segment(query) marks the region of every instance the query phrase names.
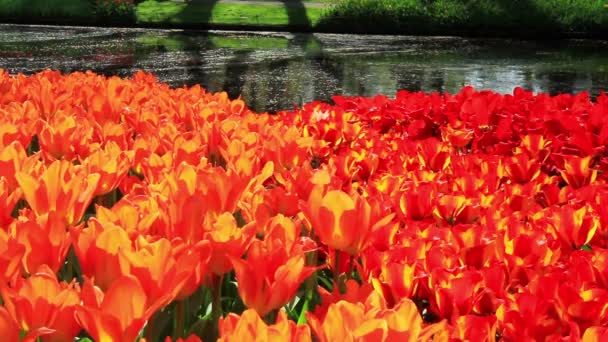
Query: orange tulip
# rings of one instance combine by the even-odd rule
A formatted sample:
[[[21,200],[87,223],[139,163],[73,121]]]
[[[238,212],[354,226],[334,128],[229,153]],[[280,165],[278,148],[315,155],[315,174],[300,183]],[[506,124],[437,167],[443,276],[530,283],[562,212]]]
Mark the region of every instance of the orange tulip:
[[[595,327],[590,327],[586,329],[582,337],[582,342],[597,342],[604,341],[608,339],[608,327],[607,327],[593,326]]]
[[[54,162],[45,170],[40,174],[31,174],[24,172],[18,172],[16,175],[17,181],[23,192],[25,198],[29,205],[37,216],[41,216],[54,211],[58,216],[63,217],[68,225],[72,225],[78,222],[91,202],[98,183],[100,178],[100,174],[86,174],[83,169],[66,160],[59,160]]]
[[[593,238],[599,226],[599,219],[590,205],[586,205],[578,209],[574,209],[572,205],[566,205],[553,211],[553,219],[551,223],[551,227],[556,237],[561,239],[565,245],[575,249],[581,248],[584,245],[589,243]]]
[[[218,342],[260,341],[277,342],[281,341],[290,342],[306,342],[311,341],[311,334],[308,325],[297,325],[288,319],[284,310],[280,310],[275,324],[268,325],[263,321],[255,310],[249,309],[244,312],[239,316],[233,313],[228,314],[226,317],[220,319],[219,325],[220,335]]]
[[[341,301],[331,304],[322,322],[313,314],[307,312],[307,319],[315,336],[320,342],[335,341],[368,341],[372,342],[395,341],[426,341],[443,328],[444,323],[425,327],[421,326],[423,322],[415,303],[408,299],[403,299],[392,309],[387,309],[377,293],[372,293],[365,303],[350,303],[346,301]]]
[[[0,335],[7,341],[11,342],[16,341],[20,341],[20,328],[13,318],[3,306],[0,306]],[[32,342],[36,340],[37,336],[35,337],[29,337],[28,341]]]
[[[434,216],[440,220],[443,224],[454,225],[460,223],[472,223],[479,217],[480,211],[479,204],[475,203],[475,201],[460,194],[456,194],[452,195],[445,195],[438,198],[433,212]]]
[[[132,243],[127,234],[121,227],[107,223],[103,224],[94,218],[88,221],[88,227],[83,229],[73,229],[72,233],[74,241],[74,250],[78,259],[83,275],[87,277],[94,278],[96,285],[103,290],[107,290],[115,281],[123,275],[129,274],[130,270],[130,265],[127,261],[124,253],[120,253],[121,249],[132,250]]]
[[[460,316],[455,323],[455,328],[452,334],[452,338],[461,341],[469,341],[490,342],[496,340],[496,335],[497,325],[495,316],[488,316],[484,317],[472,315],[467,315],[463,316]]]
[[[0,226],[4,226],[10,224],[13,220],[13,213],[15,210],[15,208],[21,198],[21,190],[17,189],[13,190],[14,191],[9,190],[8,182],[6,178],[0,177]]]
[[[593,183],[597,177],[598,171],[590,168],[592,156],[589,156],[582,158],[574,156],[564,156],[564,169],[560,172],[563,179],[571,186],[575,188],[580,188],[586,185]]]
[[[2,336],[5,341],[10,342],[33,342],[37,341],[39,337],[50,334],[54,332],[54,330],[46,328],[42,328],[36,329],[27,333],[24,337],[20,336],[20,328],[18,324],[4,307],[0,306],[0,336]]]
[[[19,141],[15,141],[10,144],[0,149],[0,180],[4,178],[5,184],[5,191],[12,192],[18,188],[18,184],[15,176],[17,172],[22,170],[27,164],[31,164],[28,159],[25,149]]]
[[[94,286],[91,281],[85,281],[82,293],[83,305],[76,309],[75,318],[79,325],[90,334],[93,339],[98,342],[127,341],[134,341],[150,317],[158,310],[171,301],[171,294],[166,294],[160,297],[154,298],[148,297],[140,281],[134,276],[126,275],[115,280],[105,292]]]
[[[0,271],[0,284],[4,284],[15,277],[19,273],[20,265],[22,261],[22,258],[25,252],[25,246],[18,243],[15,239],[2,229],[0,227]]]
[[[23,267],[24,273],[28,274],[34,271],[43,265],[47,265],[55,274],[63,265],[71,243],[71,237],[67,231],[67,227],[63,217],[59,216],[55,211],[51,213],[36,217],[26,217],[22,216],[11,225],[11,230],[14,232],[16,240],[25,247],[25,253],[23,257]]]
[[[80,329],[74,318],[74,313],[80,302],[80,291],[73,284],[59,283],[54,272],[43,265],[37,272],[27,279],[22,279],[12,288],[2,288],[2,297],[5,303],[5,307],[9,314],[18,324],[21,330],[27,332],[43,331],[46,335],[41,338],[46,342],[55,342],[73,340],[78,334]]]
[[[170,296],[171,300],[179,294],[186,282],[193,274],[194,267],[199,267],[201,255],[192,253],[182,253],[178,259],[173,255],[173,247],[170,241],[163,238],[153,242],[149,242],[140,236],[135,242],[135,250],[125,249],[119,251],[130,264],[130,273],[138,278],[148,298],[160,298],[164,296]],[[206,255],[209,255],[209,243],[200,245],[200,249],[207,249]]]
[[[467,146],[471,141],[474,137],[474,130],[468,128],[464,126],[463,122],[456,122],[453,124],[448,124],[444,129],[442,126],[442,140],[449,142],[452,146],[461,148]]]
[[[447,168],[450,163],[450,149],[448,145],[434,138],[427,139],[417,145],[418,149],[418,157],[420,164],[429,169],[436,172],[439,172]]]
[[[184,300],[195,292],[206,281],[206,277],[209,275],[208,270],[212,254],[211,243],[206,240],[202,240],[193,245],[189,245],[177,239],[172,241],[173,253],[174,256],[177,261],[177,267],[181,269],[183,266],[182,260],[187,260],[187,258],[194,258],[194,265],[188,271],[190,275],[185,282],[181,290],[176,297],[177,300]]]
[[[303,250],[293,249],[289,252],[284,246],[274,245],[256,240],[250,246],[245,260],[233,257],[231,259],[238,283],[239,294],[247,307],[255,309],[261,317],[286,304],[292,299],[301,283],[314,272],[315,268],[305,266],[306,259]]]
[[[368,245],[374,232],[390,223],[395,214],[384,215],[379,202],[366,200],[357,194],[350,195],[338,190],[332,190],[323,195],[322,187],[316,187],[311,193],[310,198],[301,208],[304,214],[311,224],[314,231],[322,242],[331,248],[347,252],[352,255],[356,255]]]
[[[211,243],[212,249],[212,253],[209,263],[209,269],[213,274],[222,275],[233,268],[230,258],[238,258],[242,257],[255,236],[256,230],[255,222],[251,222],[242,228],[239,228],[233,215],[229,213],[224,213],[219,216],[211,229],[205,232],[205,238]]]
[[[328,310],[331,305],[340,301],[345,301],[352,303],[364,302],[374,290],[374,288],[370,283],[364,283],[360,286],[357,281],[353,279],[348,279],[344,285],[344,293],[342,293],[338,287],[335,287],[331,293],[326,290],[322,287],[317,288],[322,302],[314,308],[314,316],[321,321],[324,320]]]
[[[563,320],[576,322],[579,327],[583,330],[591,326],[597,325],[608,324],[608,317],[605,315],[608,314],[608,291],[601,288],[591,288],[582,284],[576,284],[579,286],[574,286],[574,284],[563,284],[559,287],[556,299],[557,304],[557,309]]]
[[[433,209],[432,202],[436,192],[432,184],[428,183],[422,183],[415,186],[415,190],[413,188],[402,192],[401,196],[398,199],[398,211],[404,219],[411,220],[423,220],[426,218],[432,217]]]
[[[99,145],[92,143],[93,126],[80,122],[77,117],[61,113],[56,115],[47,122],[44,122],[42,129],[39,134],[39,141],[41,150],[48,160],[63,159],[69,161],[74,159],[78,156],[85,157]]]
[[[521,153],[514,156],[506,163],[505,167],[507,175],[510,177],[511,181],[516,183],[523,184],[533,181],[541,175],[541,163],[540,161],[530,157],[529,154]]]
[[[0,226],[8,225],[12,220],[12,214],[16,205],[21,198],[22,192],[18,185],[17,181],[15,177],[16,172],[20,171],[29,164],[25,150],[21,143],[15,141],[3,148],[0,147]],[[33,161],[33,159],[28,160]]]
[[[130,160],[125,152],[120,149],[118,145],[112,142],[107,142],[103,149],[99,149],[90,154],[83,162],[88,174],[100,174],[100,179],[95,191],[95,195],[103,195],[108,193],[118,187],[118,185],[127,174],[131,166]]]
[[[534,341],[543,340],[552,333],[562,330],[563,323],[558,318],[551,303],[535,295],[525,292],[514,296],[514,298],[508,298],[507,302],[499,307],[496,313],[498,322],[502,329],[501,333],[504,337],[512,340],[525,341]]]
[[[96,219],[103,224],[110,223],[123,228],[132,240],[138,235],[159,234],[158,226],[165,225],[161,220],[161,210],[158,203],[152,197],[144,195],[126,195],[110,208],[99,206],[96,207]]]

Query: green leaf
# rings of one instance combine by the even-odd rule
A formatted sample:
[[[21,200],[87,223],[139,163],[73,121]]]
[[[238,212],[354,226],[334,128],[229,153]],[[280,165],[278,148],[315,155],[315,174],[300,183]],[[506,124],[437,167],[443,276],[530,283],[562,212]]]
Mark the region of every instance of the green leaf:
[[[303,307],[298,318],[297,323],[299,325],[308,323],[305,315],[309,310],[309,304],[310,300],[309,296],[307,296],[304,303]]]

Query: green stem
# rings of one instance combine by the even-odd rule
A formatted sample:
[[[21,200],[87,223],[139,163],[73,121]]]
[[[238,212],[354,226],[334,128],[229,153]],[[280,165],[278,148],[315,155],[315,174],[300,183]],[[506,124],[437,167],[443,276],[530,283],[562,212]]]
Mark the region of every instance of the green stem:
[[[353,279],[353,275],[355,268],[355,259],[353,255],[350,255],[350,257],[349,270],[347,275],[347,279]]]
[[[223,315],[222,304],[221,300],[222,296],[222,291],[223,275],[212,275],[213,279],[212,284],[213,288],[211,289],[213,297],[212,308],[212,313],[213,336],[212,340],[216,340],[219,336],[219,320]]]
[[[176,303],[175,320],[175,324],[174,339],[177,339],[183,337],[185,323],[184,325],[185,315],[185,308],[184,301],[179,301]]]
[[[334,269],[333,272],[333,279],[335,288],[334,289],[336,288],[340,290],[339,280],[340,258],[340,251],[336,250],[335,251]]]
[[[276,323],[276,320],[278,315],[279,309],[274,309],[276,310],[273,310],[267,314],[265,316],[263,320],[264,320],[267,325],[271,325]]]

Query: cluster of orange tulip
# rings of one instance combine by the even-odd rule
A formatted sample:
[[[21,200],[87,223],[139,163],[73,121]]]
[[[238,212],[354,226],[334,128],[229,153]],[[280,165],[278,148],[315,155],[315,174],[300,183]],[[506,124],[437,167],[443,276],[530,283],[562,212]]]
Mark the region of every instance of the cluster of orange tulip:
[[[608,339],[608,133],[608,96],[603,94],[593,101],[586,94],[550,96],[516,89],[511,96],[465,88],[456,95],[398,92],[394,98],[335,97],[335,104],[313,103],[274,115],[250,111],[241,99],[230,100],[225,93],[208,93],[199,86],[172,89],[142,71],[127,79],[78,72],[65,75],[48,70],[31,76],[12,76],[0,69],[0,335],[3,341],[253,341],[528,341],[537,340],[600,341]]]

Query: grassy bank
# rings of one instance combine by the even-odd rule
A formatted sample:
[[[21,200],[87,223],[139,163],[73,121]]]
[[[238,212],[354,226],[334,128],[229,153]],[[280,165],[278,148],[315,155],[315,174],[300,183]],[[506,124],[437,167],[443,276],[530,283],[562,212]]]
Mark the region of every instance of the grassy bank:
[[[90,0],[0,0],[0,22],[68,24],[133,26],[156,27],[197,28],[203,29],[218,27],[226,28],[253,29],[259,28],[270,29],[284,29],[309,31],[313,29],[319,21],[325,9],[318,7],[303,5],[310,3],[326,3],[331,0],[305,0],[298,3],[302,6],[294,6],[272,5],[262,0],[260,4],[244,3],[230,3],[207,1],[194,1],[180,2],[157,0],[147,0],[136,4],[131,12],[124,16],[112,15],[99,16],[99,11]]]
[[[608,32],[608,9],[605,0],[341,0],[326,13],[318,25],[318,29],[324,30],[373,33],[482,35],[532,35],[537,37],[578,33],[600,37]]]
[[[211,28],[236,29],[250,29],[363,33],[450,35],[481,36],[524,36],[534,38],[550,38],[566,36],[608,38],[608,0],[339,0],[311,0],[293,1],[291,6],[271,5],[265,0],[260,0],[260,4],[205,1],[178,2],[163,0],[147,0],[139,3],[125,16],[110,15],[101,16],[91,0],[0,0],[0,22],[104,25],[207,29]],[[304,5],[314,3],[335,3],[327,8]]]
[[[268,5],[224,3],[218,3],[213,6],[205,3],[190,2],[186,3],[179,3],[167,1],[147,0],[138,5],[136,11],[136,23],[146,25],[159,25],[168,24],[174,26],[194,27],[199,26],[233,25],[246,26],[272,26],[296,28],[313,28],[319,21],[324,9],[312,7],[302,8]]]

